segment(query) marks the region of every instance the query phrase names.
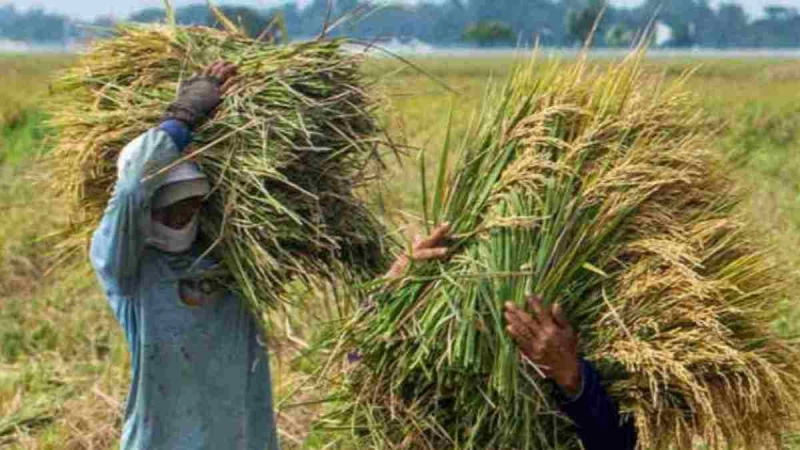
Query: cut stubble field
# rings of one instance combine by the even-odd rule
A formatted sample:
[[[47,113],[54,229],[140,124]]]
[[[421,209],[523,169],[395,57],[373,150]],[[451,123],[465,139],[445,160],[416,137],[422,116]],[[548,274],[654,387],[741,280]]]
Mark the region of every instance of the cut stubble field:
[[[48,81],[53,72],[70,61],[63,57],[27,57],[11,55],[0,57],[0,210],[4,212],[0,225],[0,449],[110,449],[117,445],[129,375],[127,346],[85,261],[64,261],[54,267],[47,258],[48,235],[65,219],[63,209],[49,192],[38,186],[48,171],[38,160],[53,139],[43,122],[48,112]],[[800,61],[773,60],[709,61],[687,60],[648,61],[647,71],[677,76],[695,67],[687,87],[697,95],[718,128],[717,155],[726,160],[739,187],[746,192],[745,213],[776,248],[772,255],[796,273],[800,267],[800,199],[800,105]],[[422,186],[418,160],[423,157],[429,167],[434,167],[448,131],[448,117],[452,114],[452,140],[463,136],[490,80],[501,81],[510,73],[513,61],[507,58],[459,59],[414,58],[423,73],[394,60],[370,60],[364,69],[375,82],[374,87],[389,99],[378,113],[402,153],[387,160],[381,191],[363,193],[400,235],[410,236],[419,228]],[[330,441],[330,431],[311,428],[312,420],[325,410],[326,393],[314,389],[310,381],[319,361],[301,356],[317,337],[315,325],[335,315],[325,306],[325,295],[296,288],[297,303],[275,318],[271,346],[279,426],[284,448],[324,448]],[[798,309],[787,301],[785,317],[774,325],[782,333],[793,336],[800,328]],[[344,443],[337,448],[353,448]]]

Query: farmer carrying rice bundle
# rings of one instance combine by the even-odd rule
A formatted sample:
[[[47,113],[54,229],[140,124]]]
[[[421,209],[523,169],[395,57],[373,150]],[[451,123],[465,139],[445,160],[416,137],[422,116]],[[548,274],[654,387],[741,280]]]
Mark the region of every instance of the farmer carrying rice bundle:
[[[218,61],[207,68],[202,75],[185,82],[176,101],[169,107],[162,123],[134,140],[120,153],[115,190],[91,244],[91,260],[115,315],[125,331],[132,357],[132,384],[126,410],[122,448],[128,450],[187,449],[278,449],[278,442],[272,407],[272,392],[267,351],[261,339],[258,323],[244,301],[205,275],[217,265],[213,258],[201,257],[206,248],[198,238],[198,222],[203,212],[203,202],[211,188],[207,177],[194,162],[182,162],[157,177],[147,178],[145,173],[167,167],[179,159],[191,140],[191,132],[216,109],[238,68],[232,64]],[[446,230],[414,247],[414,260],[422,261],[443,256],[445,251],[439,244],[447,238]],[[409,259],[404,257],[394,265],[390,277]]]
[[[149,129],[170,106],[183,81],[217,60],[236,61],[237,77],[215,115],[195,131],[190,149],[179,160],[144,175],[151,180],[185,161],[197,162],[210,183],[205,210],[196,226],[209,244],[206,252],[220,259],[219,281],[229,286],[248,302],[264,329],[267,313],[282,308],[292,296],[286,288],[292,284],[311,285],[338,280],[370,280],[386,271],[391,242],[380,219],[367,206],[363,193],[380,174],[382,153],[385,143],[375,114],[376,102],[360,68],[365,55],[346,51],[344,39],[320,40],[284,45],[268,45],[242,34],[229,20],[230,31],[199,27],[120,25],[112,38],[95,42],[52,86],[56,96],[51,122],[59,130],[58,143],[50,157],[55,169],[52,184],[69,209],[69,221],[55,250],[67,256],[83,252],[109,201],[117,173],[119,150]]]
[[[92,241],[91,260],[115,315],[125,332],[132,358],[132,383],[126,410],[122,446],[126,450],[187,448],[278,449],[278,442],[272,407],[272,396],[268,357],[260,338],[257,324],[243,302],[202,274],[215,264],[211,259],[196,260],[204,249],[197,246],[198,224],[203,200],[210,191],[209,181],[193,162],[183,162],[160,176],[142,182],[148,170],[167,166],[177,160],[191,140],[190,132],[217,107],[236,70],[235,65],[215,62],[202,76],[188,81],[160,125],[134,140],[122,152],[118,160],[118,177],[112,198]]]

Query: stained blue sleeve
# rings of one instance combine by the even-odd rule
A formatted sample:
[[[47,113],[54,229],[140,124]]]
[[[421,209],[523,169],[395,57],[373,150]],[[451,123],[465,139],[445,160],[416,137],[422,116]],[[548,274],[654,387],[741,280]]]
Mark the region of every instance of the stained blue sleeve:
[[[191,142],[192,137],[188,126],[179,120],[171,119],[163,122],[159,125],[159,129],[165,131],[172,139],[178,150],[182,152]]]
[[[618,407],[608,394],[602,385],[600,376],[588,361],[582,361],[583,386],[581,394],[573,399],[561,398],[561,409],[575,424],[577,433],[586,450],[603,450],[607,449],[634,450],[637,442],[636,431],[631,420],[622,420]]]
[[[133,295],[138,279],[139,261],[144,249],[150,226],[150,201],[155,191],[162,182],[166,174],[156,174],[180,157],[180,151],[169,133],[159,129],[153,129],[138,137],[125,147],[119,157],[117,179],[112,195],[99,226],[93,234],[90,252],[91,262],[109,298],[116,297],[125,297]]]

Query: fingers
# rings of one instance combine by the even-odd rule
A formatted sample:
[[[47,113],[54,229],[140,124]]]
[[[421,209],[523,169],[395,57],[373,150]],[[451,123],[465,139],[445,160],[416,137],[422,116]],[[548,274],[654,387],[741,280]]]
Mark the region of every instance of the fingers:
[[[441,246],[449,236],[450,228],[450,224],[442,224],[434,230],[429,238],[425,239],[418,235],[412,240],[413,245],[411,258],[415,261],[424,261],[434,259],[441,259],[448,255],[448,248]]]
[[[226,64],[224,61],[219,61],[214,63],[213,68],[211,71],[210,76],[220,78],[222,70],[225,68]]]
[[[552,379],[561,386],[572,389],[580,384],[575,382],[576,367],[575,363],[578,359],[577,346],[580,335],[575,334],[566,319],[562,307],[558,304],[545,307],[540,297],[528,297],[527,302],[533,314],[527,314],[520,308],[509,302],[504,305],[507,332],[516,343],[525,361],[533,364],[541,375]]]
[[[213,76],[213,74],[217,69],[223,62],[218,60],[208,66],[203,70],[202,75],[205,76]]]
[[[555,324],[561,328],[567,329],[571,328],[571,327],[564,314],[563,309],[560,304],[553,304],[551,309],[552,311],[552,317]]]
[[[524,312],[508,301],[505,305],[505,317],[508,323],[530,335],[531,338],[535,337],[540,326],[536,318]]]
[[[554,322],[550,310],[543,306],[541,297],[533,296],[528,298],[527,302],[529,306],[535,315],[540,324],[545,327],[553,326]]]
[[[520,328],[519,326],[511,324],[506,325],[506,330],[511,337],[521,349],[529,343],[533,339],[524,328]],[[524,349],[523,352],[527,353]]]
[[[541,354],[541,348],[537,334],[536,327],[533,323],[533,318],[517,309],[510,304],[506,304],[505,318],[507,323],[506,330],[512,339],[517,345],[522,355],[528,360],[535,363],[539,362]]]
[[[220,83],[224,84],[234,77],[238,70],[238,66],[232,63],[221,60],[218,60],[205,68],[202,73],[202,76],[215,78],[220,81]]]
[[[405,271],[408,265],[408,257],[405,255],[400,255],[391,267],[390,269],[384,277],[388,279],[396,279],[400,277]]]
[[[221,92],[226,95],[239,80],[239,78],[235,76],[228,79],[228,80],[224,82],[221,88]]]
[[[400,276],[408,266],[410,261],[419,262],[442,259],[448,257],[449,249],[439,244],[446,239],[449,235],[450,228],[449,224],[443,224],[435,229],[429,239],[423,239],[421,235],[416,235],[412,241],[412,247],[410,251],[410,255],[403,255],[399,257],[390,270],[385,276],[387,278],[396,278]]]
[[[527,347],[529,345],[534,341],[535,336],[531,328],[525,323],[525,319],[509,312],[506,312],[505,316],[507,324],[506,329],[512,338],[518,345]]]
[[[428,238],[421,241],[414,248],[421,249],[437,247],[441,247],[441,244],[449,237],[451,226],[447,223],[446,223],[436,227]]]
[[[523,333],[523,332],[527,333],[527,330],[515,314],[508,310],[504,314],[505,319],[506,323],[506,327],[510,334],[512,334],[512,337],[517,337]]]
[[[444,223],[435,229],[432,234],[429,240],[430,247],[438,246],[448,238],[450,234],[451,228],[450,223]]]
[[[439,247],[435,248],[431,248],[418,250],[414,251],[412,255],[413,260],[418,262],[430,260],[435,259],[440,259],[446,256],[448,252],[448,249],[443,247]]]
[[[225,63],[219,67],[217,73],[217,77],[223,84],[234,77],[238,71],[238,67],[231,63]]]

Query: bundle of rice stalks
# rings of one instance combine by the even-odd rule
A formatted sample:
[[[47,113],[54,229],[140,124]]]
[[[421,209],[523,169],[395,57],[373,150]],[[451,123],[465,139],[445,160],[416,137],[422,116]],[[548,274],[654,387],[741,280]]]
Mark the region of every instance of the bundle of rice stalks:
[[[508,300],[524,308],[526,295],[539,293],[548,305],[558,301],[581,337],[580,352],[600,371],[612,396],[637,427],[640,448],[690,448],[698,438],[713,448],[780,448],[780,434],[794,427],[800,408],[800,354],[794,342],[776,335],[770,328],[787,293],[782,272],[736,214],[739,200],[718,162],[709,155],[711,131],[680,81],[646,77],[640,68],[644,52],[602,69],[590,69],[584,59],[572,64],[532,65],[518,69],[507,85],[490,96],[454,162],[444,151],[436,184],[427,207],[427,219],[434,223],[450,222],[459,239],[448,262],[415,266],[399,284],[374,297],[374,307],[360,313],[335,343],[344,350],[360,354],[360,363],[346,365],[340,404],[322,425],[352,426],[354,438],[371,448],[548,449],[578,448],[577,439],[555,403],[552,384],[541,379],[521,357],[506,331],[501,307]]]
[[[117,29],[114,37],[95,43],[57,83],[52,122],[61,134],[53,155],[55,188],[72,208],[71,223],[60,249],[68,253],[84,249],[109,199],[116,176],[115,161],[124,146],[146,130],[157,125],[164,110],[174,99],[180,82],[219,58],[238,64],[240,78],[213,119],[197,130],[187,158],[195,159],[210,178],[213,190],[202,217],[203,233],[233,279],[235,288],[261,311],[281,300],[287,280],[310,282],[345,268],[348,275],[371,275],[384,269],[384,228],[357,196],[357,191],[377,175],[379,127],[373,115],[376,100],[367,93],[360,71],[361,56],[344,50],[344,40],[322,40],[290,45],[268,45],[245,36],[222,16],[226,31],[201,27],[149,26],[125,25]]]

